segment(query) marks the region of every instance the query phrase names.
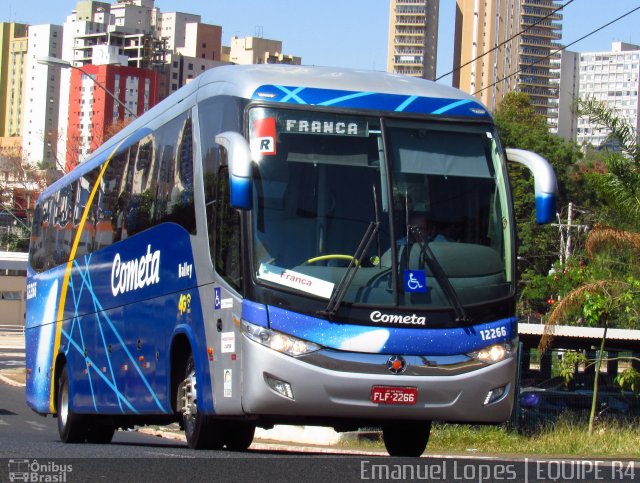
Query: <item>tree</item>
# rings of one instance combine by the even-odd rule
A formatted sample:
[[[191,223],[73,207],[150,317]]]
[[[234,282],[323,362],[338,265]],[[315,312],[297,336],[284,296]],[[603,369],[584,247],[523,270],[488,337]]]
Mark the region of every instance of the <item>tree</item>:
[[[623,325],[638,327],[638,309],[640,301],[640,265],[637,260],[640,249],[640,234],[634,232],[613,227],[598,226],[589,233],[586,246],[586,254],[590,263],[590,270],[583,272],[584,278],[581,285],[569,291],[551,311],[545,325],[544,335],[539,348],[544,351],[549,348],[553,335],[553,327],[580,312],[587,323],[604,328],[598,356],[595,362],[594,388],[589,423],[589,435],[593,432],[598,390],[598,382],[606,341],[607,331],[610,327]],[[620,150],[607,152],[602,158],[603,168],[591,173],[592,179],[605,200],[614,211],[626,213],[618,219],[625,219],[625,226],[636,229],[640,220],[640,154],[635,131],[611,109],[603,103],[587,99],[578,103],[578,113],[588,116],[608,130],[610,139]],[[640,382],[640,374],[631,369],[618,376],[617,381],[637,389]],[[574,356],[567,359],[566,364],[588,361]],[[565,366],[565,376],[570,377],[574,372]]]
[[[0,169],[2,176],[0,183],[0,210],[8,218],[4,224],[0,240],[3,246],[11,250],[24,251],[28,248],[29,238],[29,227],[37,198],[47,184],[51,181],[46,170],[42,170],[37,166],[26,163],[22,158],[22,149],[18,144],[0,147]]]
[[[566,205],[568,201],[578,202],[582,205],[590,205],[592,197],[589,190],[582,186],[577,167],[583,155],[576,144],[549,133],[546,118],[536,113],[528,95],[523,93],[509,93],[504,98],[494,116],[502,144],[507,148],[520,148],[536,152],[545,158],[553,165],[558,179],[560,194],[558,201],[558,207]],[[519,268],[521,273],[519,289],[524,296],[519,298],[527,311],[544,311],[549,292],[538,298],[539,290],[527,293],[526,288],[546,277],[558,255],[557,228],[549,225],[539,227],[535,222],[535,206],[533,194],[533,180],[527,169],[515,164],[509,166],[509,175],[512,189],[516,222]],[[530,295],[533,303],[528,303]]]
[[[616,112],[603,102],[589,99],[578,101],[578,113],[589,118],[591,122],[604,126],[609,133],[604,152],[602,151],[600,165],[589,173],[590,180],[598,191],[604,202],[612,208],[608,213],[614,213],[618,222],[625,225],[629,228],[637,228],[640,224],[640,147],[637,142],[637,134],[632,126],[627,123],[624,119],[617,116]],[[606,146],[615,146],[618,150],[612,150]]]

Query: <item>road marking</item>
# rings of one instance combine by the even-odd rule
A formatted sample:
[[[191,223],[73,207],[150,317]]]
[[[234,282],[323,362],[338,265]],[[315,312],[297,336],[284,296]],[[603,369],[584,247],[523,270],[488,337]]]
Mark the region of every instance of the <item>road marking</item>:
[[[1,419],[0,420],[0,426],[10,426],[8,425],[10,424],[5,421]]]
[[[26,385],[25,383],[21,383],[13,380],[0,374],[0,382],[16,387],[25,387]]]
[[[42,431],[47,428],[47,426],[40,423],[34,422],[36,421],[24,421],[28,424],[32,426],[34,430],[41,431]]]

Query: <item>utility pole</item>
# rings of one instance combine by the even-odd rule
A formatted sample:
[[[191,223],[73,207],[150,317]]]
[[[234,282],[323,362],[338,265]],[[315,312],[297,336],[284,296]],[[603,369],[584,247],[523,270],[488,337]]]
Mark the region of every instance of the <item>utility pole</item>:
[[[568,208],[567,225],[567,238],[565,252],[565,264],[568,259],[571,253],[572,232],[571,227],[572,229],[573,209],[573,203],[569,202]]]
[[[573,246],[573,237],[572,233],[574,229],[586,232],[590,228],[586,225],[574,224],[574,207],[572,202],[569,202],[567,210],[567,220],[566,224],[563,223],[559,213],[557,213],[558,223],[553,225],[559,227],[560,240],[559,261],[561,266],[565,265],[572,253]]]

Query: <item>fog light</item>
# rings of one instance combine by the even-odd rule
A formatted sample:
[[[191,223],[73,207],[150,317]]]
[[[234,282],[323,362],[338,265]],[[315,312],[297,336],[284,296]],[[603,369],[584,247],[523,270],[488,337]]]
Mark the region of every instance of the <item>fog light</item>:
[[[484,401],[484,405],[487,405],[496,401],[502,397],[506,392],[507,388],[507,386],[502,386],[489,391],[487,394]]]
[[[293,392],[291,385],[287,382],[277,379],[269,375],[265,375],[265,379],[269,387],[279,394],[292,400],[294,400]]]

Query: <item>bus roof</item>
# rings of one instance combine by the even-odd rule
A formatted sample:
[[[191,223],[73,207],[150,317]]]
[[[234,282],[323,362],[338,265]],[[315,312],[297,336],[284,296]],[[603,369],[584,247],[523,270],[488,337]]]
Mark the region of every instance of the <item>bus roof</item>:
[[[248,99],[300,105],[311,105],[428,114],[444,114],[487,119],[491,116],[484,106],[474,97],[457,89],[419,78],[383,72],[325,67],[297,66],[278,64],[262,64],[258,65],[229,65],[209,69],[165,99],[123,129],[95,151],[90,158],[45,190],[39,198],[44,199],[65,185],[104,162],[123,140],[129,138],[124,147],[144,137],[150,131],[146,128],[150,122],[200,90],[212,84],[218,84],[217,93]]]

